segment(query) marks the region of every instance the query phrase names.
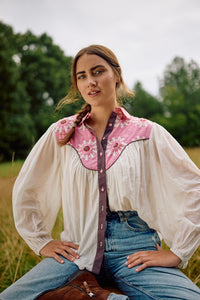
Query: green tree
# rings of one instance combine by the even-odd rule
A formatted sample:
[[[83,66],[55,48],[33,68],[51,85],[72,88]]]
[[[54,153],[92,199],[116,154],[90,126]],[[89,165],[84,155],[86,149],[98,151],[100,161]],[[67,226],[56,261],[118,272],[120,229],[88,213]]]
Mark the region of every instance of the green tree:
[[[39,37],[35,36],[29,31],[23,35],[19,34],[16,35],[16,39],[17,43],[16,48],[17,54],[20,60],[20,70],[22,82],[25,82],[26,87],[26,91],[30,99],[30,111],[37,133],[35,140],[43,133],[50,124],[59,117],[55,114],[55,106],[60,99],[67,93],[71,80],[70,71],[72,59],[71,57],[66,57],[63,52],[58,46],[54,45],[52,39],[44,33]]]
[[[200,69],[197,63],[192,60],[187,64],[182,57],[175,57],[172,62],[166,67],[163,78],[160,83],[160,91],[164,106],[165,112],[165,120],[160,120],[165,126],[175,137],[184,146],[191,146],[189,147],[200,145]]]
[[[67,106],[59,113],[55,113],[55,108],[59,100],[67,94],[71,79],[70,71],[71,67],[72,57],[65,56],[63,51],[58,46],[54,44],[51,38],[45,33],[38,37],[33,34],[29,31],[24,34],[14,33],[12,27],[0,22],[0,100],[1,104],[0,117],[0,160],[10,160],[13,153],[16,153],[16,158],[24,158],[33,145],[43,133],[51,123],[64,116],[74,114],[81,104],[79,103]]]
[[[0,114],[0,161],[11,159],[14,152],[18,149],[18,156],[24,156],[32,141],[32,135],[34,132],[33,123],[29,114],[30,104],[30,99],[26,92],[25,85],[20,79],[20,71],[17,58],[15,55],[15,36],[11,27],[0,22],[0,107],[1,105]]]
[[[156,121],[158,115],[159,115],[163,113],[163,107],[162,102],[161,102],[156,98],[147,92],[147,90],[146,92],[142,86],[141,82],[137,82],[134,86],[135,97],[126,100],[126,106],[129,112],[133,115],[134,115],[138,117],[146,118],[151,120]]]

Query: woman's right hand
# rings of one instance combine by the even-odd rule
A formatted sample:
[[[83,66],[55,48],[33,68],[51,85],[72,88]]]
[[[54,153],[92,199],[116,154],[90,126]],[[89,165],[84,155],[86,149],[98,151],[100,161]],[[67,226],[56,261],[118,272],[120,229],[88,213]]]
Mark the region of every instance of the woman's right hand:
[[[61,255],[70,261],[72,261],[73,263],[74,260],[79,258],[79,256],[76,251],[77,251],[79,247],[80,246],[71,242],[60,241],[56,240],[52,240],[47,244],[40,250],[40,254],[47,257],[52,257],[56,259],[59,263],[64,263],[64,260],[58,255]]]

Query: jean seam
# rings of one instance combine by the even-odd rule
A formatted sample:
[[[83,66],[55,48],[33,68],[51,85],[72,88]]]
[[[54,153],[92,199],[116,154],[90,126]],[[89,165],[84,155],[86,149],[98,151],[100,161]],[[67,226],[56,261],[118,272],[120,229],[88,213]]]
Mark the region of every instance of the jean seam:
[[[152,295],[148,292],[142,288],[139,288],[131,284],[125,280],[119,277],[114,277],[117,279],[127,285],[134,288],[135,289],[148,296],[155,300],[163,300],[160,298],[156,297]]]
[[[130,231],[132,231],[140,233],[146,233],[150,232],[151,233],[155,232],[155,230],[151,228],[147,228],[149,227],[145,228],[141,229],[143,228],[139,229],[141,228],[133,228],[128,222],[128,221],[127,219],[125,223],[127,227]]]

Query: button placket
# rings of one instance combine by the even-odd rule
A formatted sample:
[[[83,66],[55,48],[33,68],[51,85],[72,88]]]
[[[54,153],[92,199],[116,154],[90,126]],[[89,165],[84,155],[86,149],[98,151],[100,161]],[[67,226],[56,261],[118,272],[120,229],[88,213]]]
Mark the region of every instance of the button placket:
[[[104,192],[105,190],[104,186],[101,187],[101,192]]]
[[[111,124],[111,119],[108,123],[106,130],[101,142],[96,138],[97,144],[97,153],[98,157],[97,161],[98,173],[99,198],[99,215],[98,232],[98,236],[97,251],[93,267],[93,271],[94,273],[100,270],[103,257],[104,253],[105,235],[106,212],[107,203],[107,196],[106,175],[106,168],[105,153],[107,144],[107,140],[109,135],[113,129],[113,125],[116,118],[116,117],[115,113],[111,115],[112,122]]]
[[[105,227],[104,225],[106,221],[106,211],[104,208],[107,204],[107,199],[106,182],[105,161],[105,154],[103,145],[97,139],[97,143],[98,163],[98,175],[99,195],[99,215],[98,234],[98,238],[97,251],[93,268],[94,273],[97,269],[100,269],[103,257],[104,252],[105,236]],[[107,141],[105,138],[104,143]]]

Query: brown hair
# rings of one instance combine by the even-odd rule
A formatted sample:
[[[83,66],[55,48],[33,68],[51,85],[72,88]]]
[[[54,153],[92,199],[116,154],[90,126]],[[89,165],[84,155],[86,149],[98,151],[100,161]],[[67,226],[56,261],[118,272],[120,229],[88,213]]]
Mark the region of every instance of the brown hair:
[[[121,102],[121,96],[134,96],[134,92],[127,88],[124,82],[118,60],[114,53],[108,48],[104,46],[100,45],[91,45],[84,48],[79,51],[76,55],[73,60],[72,67],[72,75],[71,86],[67,96],[60,100],[57,106],[58,110],[65,105],[76,101],[80,100],[80,96],[77,85],[76,68],[78,59],[85,54],[91,54],[96,55],[104,59],[111,67],[119,79],[119,81],[116,87],[116,93],[119,105]],[[91,107],[89,104],[85,104],[78,113],[76,118],[75,125],[70,131],[65,138],[61,144],[66,144],[71,138],[75,131],[75,127],[81,122],[83,117],[89,112],[91,111]]]

